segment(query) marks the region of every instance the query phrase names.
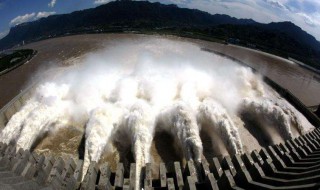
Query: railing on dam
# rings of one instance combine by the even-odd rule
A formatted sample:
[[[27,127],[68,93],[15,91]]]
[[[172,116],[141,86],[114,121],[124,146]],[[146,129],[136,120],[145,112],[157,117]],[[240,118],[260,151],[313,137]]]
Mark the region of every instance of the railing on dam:
[[[149,163],[142,169],[141,188],[146,189],[184,189],[188,190],[203,189],[320,189],[320,129],[316,129],[311,132],[292,140],[288,140],[284,143],[270,146],[263,148],[259,151],[256,150],[242,154],[237,154],[232,157],[226,156],[221,162],[216,157],[209,160],[203,159],[201,163],[195,163],[189,160],[184,166],[180,162],[166,163],[161,163],[158,171],[159,177],[153,178],[152,170],[154,166]],[[4,187],[8,189],[134,189],[137,176],[135,176],[135,163],[131,163],[129,171],[125,171],[124,167],[122,163],[118,163],[116,171],[112,173],[107,162],[99,166],[94,162],[91,163],[87,172],[81,181],[83,160],[65,159],[48,156],[40,155],[22,149],[16,150],[15,146],[0,143],[0,187]]]

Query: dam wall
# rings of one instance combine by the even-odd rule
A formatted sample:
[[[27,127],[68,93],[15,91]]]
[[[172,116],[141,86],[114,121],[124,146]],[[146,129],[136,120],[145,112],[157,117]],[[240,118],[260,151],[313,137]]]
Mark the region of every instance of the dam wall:
[[[20,109],[31,97],[35,87],[35,85],[32,85],[22,91],[14,98],[3,107],[0,111],[0,131],[5,127],[7,123],[10,119],[16,112],[20,110]]]
[[[316,127],[320,127],[320,118],[319,118],[312,112],[296,97],[289,91],[278,84],[269,78],[265,76],[263,78],[264,82],[270,86],[285,99],[290,103],[309,120],[310,123]],[[30,99],[34,90],[36,85],[32,85],[22,91],[13,99],[4,106],[0,111],[0,131],[5,127],[7,123],[14,114],[25,104],[28,99]]]
[[[317,129],[297,138],[249,152],[224,157],[220,160],[216,157],[207,159],[203,156],[200,164],[189,160],[187,163],[177,162],[162,163],[158,165],[147,163],[143,169],[140,177],[136,176],[136,163],[131,163],[128,170],[122,162],[118,163],[115,171],[111,170],[107,162],[101,164],[91,162],[86,173],[82,175],[83,160],[69,157],[55,157],[51,155],[40,155],[29,150],[18,149],[14,146],[0,143],[0,186],[9,189],[134,189],[137,177],[142,179],[141,184],[144,189],[262,189],[319,189],[320,185],[320,121],[306,106],[288,91],[266,77],[263,80],[302,113]],[[10,119],[26,102],[33,94],[35,84],[23,91],[0,110],[0,132]],[[154,170],[158,174],[154,176]]]
[[[264,77],[264,81],[276,91],[284,98],[290,103],[301,113],[308,119],[311,124],[318,128],[319,126],[320,128],[320,119],[312,112],[296,97],[289,91],[286,89],[285,89],[275,82],[270,79],[266,77]]]
[[[313,189],[319,189],[320,185],[320,138],[319,119],[312,113],[296,98],[289,92],[268,78],[264,78],[265,82],[273,88],[306,116],[309,121],[317,128],[311,132],[294,139],[288,140],[284,142],[242,154],[237,154],[233,156],[226,156],[222,160],[215,157],[208,160],[203,156],[200,164],[189,160],[187,163],[175,162],[161,163],[157,165],[149,163],[142,169],[141,186],[145,189],[184,189],[188,190],[205,189]],[[83,159],[75,159],[71,157],[55,157],[51,155],[40,155],[29,150],[18,149],[14,146],[0,143],[0,187],[4,187],[8,189],[134,189],[137,177],[135,170],[136,168],[135,163],[130,163],[129,169],[124,166],[124,163],[118,163],[115,171],[112,171],[107,162],[100,164],[95,162],[91,162],[86,174],[82,174],[83,163]],[[0,130],[4,127],[15,112],[19,110],[32,95],[35,87],[29,87],[18,95],[3,108],[0,113]],[[155,171],[159,175],[154,175]]]
[[[149,163],[142,170],[142,188],[147,189],[183,189],[187,190],[206,189],[216,190],[219,189],[319,189],[320,185],[320,177],[319,173],[320,169],[320,129],[317,128],[311,132],[294,139],[288,140],[284,143],[274,145],[242,154],[237,154],[232,157],[227,156],[220,162],[216,157],[209,160],[203,158],[201,163],[196,163],[189,161],[184,165],[179,162],[167,163],[161,163],[158,171],[159,177],[153,177],[152,173],[153,165]],[[116,172],[112,172],[107,162],[99,166],[96,162],[91,162],[88,170],[83,180],[81,180],[83,160],[76,160],[72,158],[56,158],[52,156],[39,155],[22,149],[16,150],[15,146],[0,143],[0,186],[9,189],[119,189],[134,189],[136,180],[135,171],[135,163],[131,163],[129,171],[125,171],[123,163],[118,163]]]
[[[315,115],[314,113],[309,110],[305,104],[304,104],[295,96],[287,89],[284,88],[274,81],[268,77],[267,76],[263,76],[263,81],[271,87],[285,99],[290,103],[300,112],[307,118],[310,123],[316,127],[320,127],[320,118]],[[240,60],[233,56],[206,48],[202,48],[203,51],[206,51],[214,53],[232,60],[246,67],[250,67],[254,72],[258,72],[257,70],[241,60]]]

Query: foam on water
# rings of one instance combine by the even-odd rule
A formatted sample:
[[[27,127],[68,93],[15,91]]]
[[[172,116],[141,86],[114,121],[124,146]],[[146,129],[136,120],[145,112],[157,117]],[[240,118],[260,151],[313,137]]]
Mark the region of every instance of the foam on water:
[[[277,106],[274,102],[268,99],[262,98],[254,100],[245,98],[243,102],[242,106],[241,106],[245,113],[248,113],[256,117],[261,116],[265,121],[266,122],[270,123],[277,128],[280,132],[281,136],[285,139],[290,139],[292,138],[291,125],[290,121],[291,119],[284,111],[281,107]]]
[[[242,145],[238,130],[234,123],[226,111],[219,103],[215,101],[210,99],[205,99],[201,104],[198,109],[197,118],[197,120],[200,125],[204,125],[208,127],[210,127],[205,131],[209,133],[209,134],[215,131],[218,131],[218,133],[221,137],[227,147],[228,150],[230,154],[234,155],[235,154],[240,154],[243,152]]]
[[[201,140],[199,134],[200,129],[197,124],[195,115],[193,110],[186,103],[182,102],[175,102],[173,105],[163,110],[158,114],[157,121],[157,126],[159,126],[163,129],[171,133],[175,137],[176,141],[182,149],[184,156],[187,160],[194,160],[200,162],[202,154],[203,149]]]
[[[5,128],[1,131],[0,138],[3,143],[5,143],[9,144],[11,140],[12,140],[16,141],[20,134],[24,122],[28,117],[30,113],[31,112],[40,105],[38,102],[30,101],[28,102],[27,102],[25,106],[22,107],[20,111],[15,113],[9,121]]]
[[[130,147],[136,163],[137,187],[141,184],[140,178],[141,170],[147,162],[151,162],[150,149],[155,130],[166,130],[174,137],[176,144],[186,159],[200,162],[203,151],[203,147],[199,134],[203,126],[208,126],[207,131],[216,131],[221,137],[230,154],[242,153],[243,149],[237,126],[232,120],[232,115],[236,115],[243,110],[257,118],[264,118],[271,121],[279,130],[286,139],[292,137],[291,127],[297,127],[302,134],[313,126],[294,108],[265,87],[260,78],[249,69],[227,59],[211,53],[202,51],[199,46],[189,43],[152,37],[141,41],[123,41],[117,42],[97,52],[89,54],[82,59],[78,59],[79,63],[59,73],[55,76],[41,82],[32,98],[10,120],[0,135],[3,142],[16,142],[18,146],[27,149],[31,147],[48,132],[54,133],[56,129],[66,126],[75,126],[85,131],[85,159],[83,169],[85,173],[91,161],[99,161],[101,155],[108,151],[112,152],[112,143],[118,141]],[[125,134],[129,139],[124,139],[119,134]]]
[[[122,120],[120,124],[120,130],[124,130],[122,131],[127,134],[130,138],[132,150],[136,164],[136,176],[138,176],[136,179],[136,185],[135,189],[139,189],[141,183],[140,179],[142,179],[141,172],[142,167],[144,167],[146,163],[150,163],[151,161],[150,152],[150,148],[152,143],[154,127],[154,123],[155,119],[151,109],[148,103],[139,99],[138,101],[131,106],[127,113],[124,114]],[[124,143],[129,143],[127,142],[121,142]]]
[[[112,142],[112,136],[117,129],[120,115],[117,107],[107,104],[102,107],[99,107],[93,110],[92,111],[88,122],[86,126],[85,137],[86,138],[85,145],[85,150],[83,170],[87,171],[88,168],[91,161],[95,161],[98,162],[103,152],[107,151],[111,151],[111,147],[109,146]]]

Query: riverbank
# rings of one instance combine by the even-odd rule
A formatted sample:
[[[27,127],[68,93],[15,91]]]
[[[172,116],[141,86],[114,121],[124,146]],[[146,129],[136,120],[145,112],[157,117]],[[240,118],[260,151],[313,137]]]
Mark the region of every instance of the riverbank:
[[[38,51],[37,55],[27,64],[22,65],[11,72],[4,75],[0,76],[0,92],[3,96],[0,100],[0,107],[2,107],[13,98],[40,74],[47,68],[56,67],[63,67],[68,65],[67,60],[73,59],[98,50],[108,45],[112,45],[116,42],[128,39],[133,40],[155,38],[165,38],[174,40],[190,42],[196,44],[201,48],[205,48],[214,52],[223,54],[242,61],[262,74],[268,77],[289,91],[307,106],[314,106],[320,103],[318,96],[320,89],[320,81],[316,79],[315,73],[303,68],[289,60],[269,54],[250,49],[237,46],[196,39],[186,38],[168,35],[160,35],[129,34],[122,33],[118,34],[97,34],[75,35],[49,39],[25,45],[21,48],[29,48]],[[16,76],[19,76],[18,81]]]

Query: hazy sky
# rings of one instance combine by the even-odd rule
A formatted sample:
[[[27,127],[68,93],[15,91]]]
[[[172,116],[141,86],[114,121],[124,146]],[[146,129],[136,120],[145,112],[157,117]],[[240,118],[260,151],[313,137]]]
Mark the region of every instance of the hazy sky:
[[[291,21],[309,33],[316,37],[319,42],[320,40],[320,0],[160,0],[149,0],[153,2],[157,1],[165,4],[172,3],[176,4],[180,7],[193,8],[205,11],[214,14],[218,13],[225,14],[238,18],[251,18],[259,22],[266,23],[284,21]],[[35,20],[53,14],[61,14],[83,9],[95,7],[104,3],[110,2],[110,0],[0,0],[0,38],[4,37],[9,31],[10,27],[20,23]]]

